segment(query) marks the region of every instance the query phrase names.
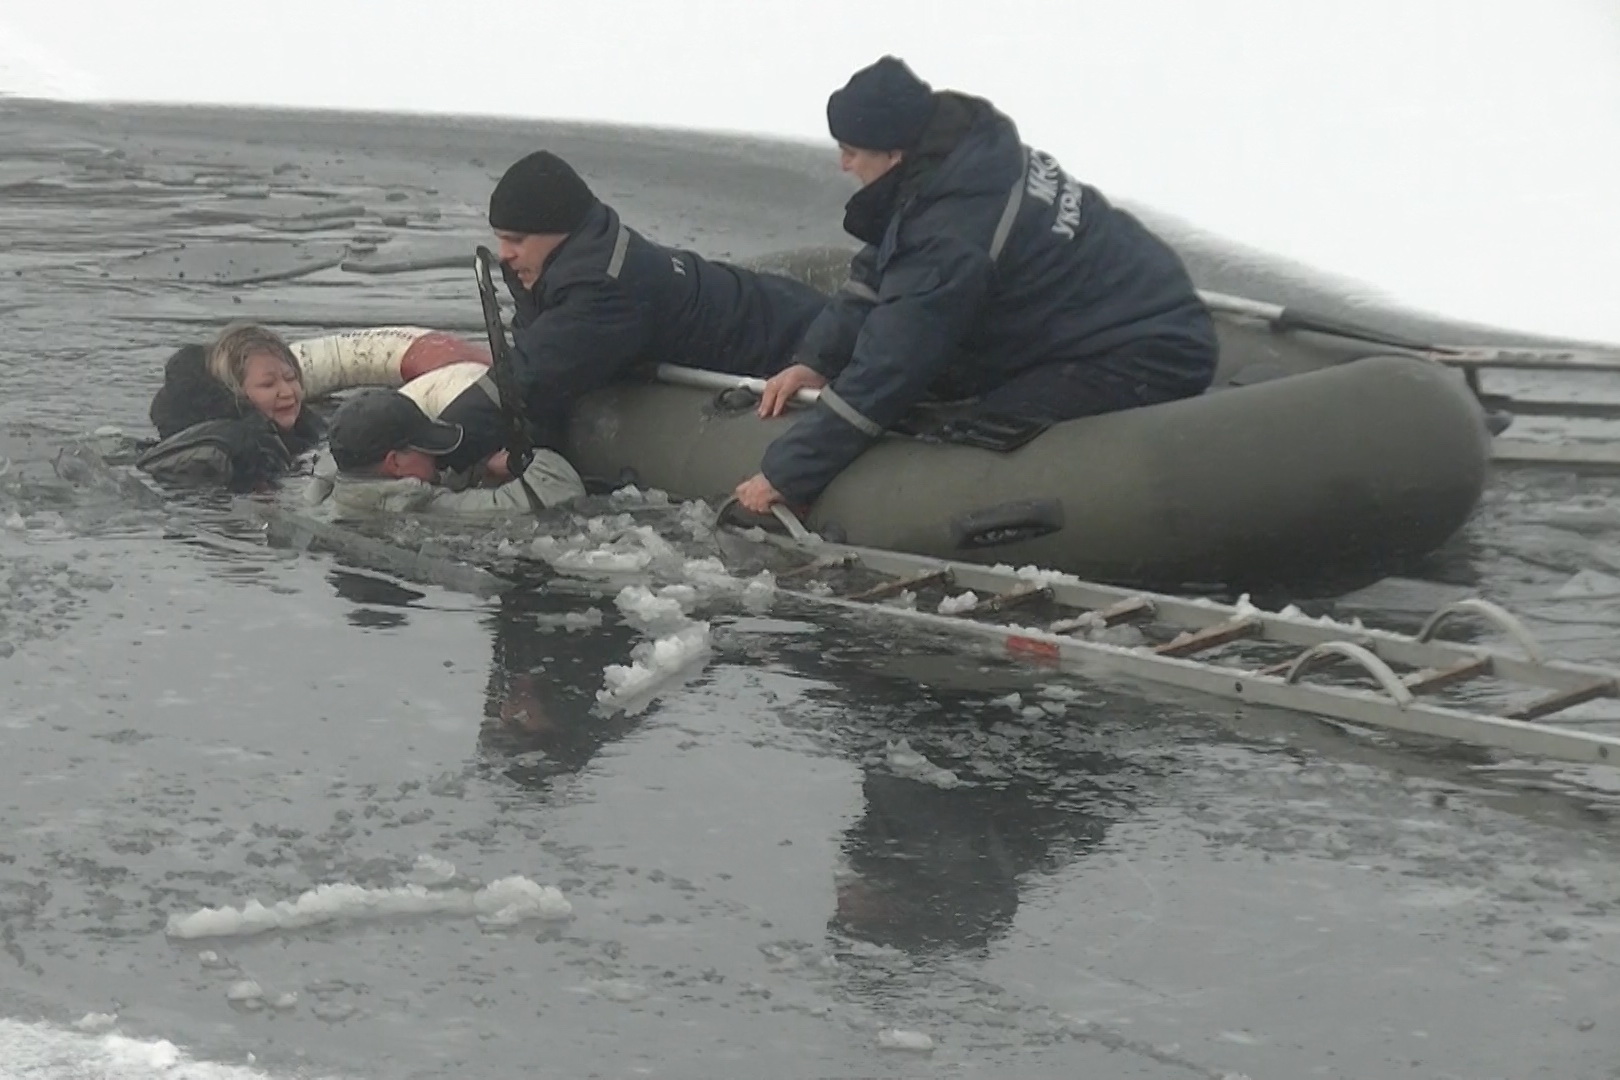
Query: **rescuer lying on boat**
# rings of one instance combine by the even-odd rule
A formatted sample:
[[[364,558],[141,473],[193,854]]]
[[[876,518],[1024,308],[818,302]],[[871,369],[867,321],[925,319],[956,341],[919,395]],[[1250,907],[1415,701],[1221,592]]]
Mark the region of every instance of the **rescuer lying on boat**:
[[[475,518],[527,512],[532,509],[525,482],[544,507],[557,506],[585,493],[581,478],[568,462],[557,453],[537,449],[522,476],[494,486],[474,484],[458,489],[445,485],[441,462],[455,454],[464,440],[463,426],[434,419],[403,391],[379,388],[360,390],[340,406],[331,419],[328,452],[322,455],[308,489],[305,501],[316,505],[328,503],[339,512],[406,512],[448,517]]]
[[[488,370],[488,351],[456,336],[415,327],[389,327],[327,335],[290,344],[272,330],[257,324],[232,324],[211,345],[185,345],[166,361],[164,381],[148,411],[160,440],[144,450],[136,465],[156,477],[181,482],[215,484],[246,491],[269,485],[292,469],[297,458],[314,449],[325,436],[325,422],[309,403],[335,391],[362,385],[402,387],[435,416],[463,425],[469,435],[443,466],[468,471],[501,449],[504,427],[491,380],[479,378]]]
[[[827,297],[794,278],[705,259],[691,251],[657,245],[622,223],[615,210],[601,202],[569,164],[547,151],[537,151],[510,165],[490,196],[489,223],[497,239],[502,272],[517,306],[513,324],[515,373],[535,445],[563,450],[568,414],[576,398],[662,362],[742,375],[767,376],[784,368]]]
[[[827,103],[829,130],[840,146],[841,166],[863,184],[846,206],[844,229],[866,245],[852,259],[850,279],[810,327],[795,363],[769,380],[758,409],[763,417],[777,416],[799,388],[823,388],[816,406],[766,449],[760,473],[738,485],[735,495],[746,508],[761,513],[778,501],[804,505],[926,396],[947,399],[978,398],[974,410],[982,415],[1059,421],[1200,395],[1212,380],[1218,353],[1213,322],[1178,254],[1131,215],[1064,171],[1049,154],[1022,145],[1015,123],[982,98],[932,89],[899,60],[888,55],[854,75]]]

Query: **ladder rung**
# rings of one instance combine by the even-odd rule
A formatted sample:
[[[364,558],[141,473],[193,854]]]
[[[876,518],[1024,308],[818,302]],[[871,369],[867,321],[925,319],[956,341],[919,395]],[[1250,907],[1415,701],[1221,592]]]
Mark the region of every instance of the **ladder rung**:
[[[853,555],[845,553],[837,555],[819,557],[810,562],[785,571],[775,577],[777,581],[791,580],[800,576],[813,574],[824,570],[853,565],[859,560]]]
[[[1135,596],[1120,601],[1106,608],[1088,612],[1079,616],[1056,621],[1048,627],[1048,633],[1065,634],[1078,630],[1096,627],[1110,627],[1138,617],[1151,617],[1156,610],[1152,602],[1145,597]]]
[[[1580,704],[1617,693],[1616,679],[1599,679],[1573,688],[1555,693],[1510,714],[1506,718],[1516,720],[1535,720]]]
[[[868,601],[883,598],[908,589],[940,583],[948,583],[952,576],[951,571],[945,567],[886,582],[874,587],[845,597],[851,601]]]
[[[1155,647],[1153,651],[1160,656],[1183,657],[1217,647],[1251,635],[1262,627],[1262,621],[1252,616],[1244,616],[1194,632],[1183,632],[1170,642]]]
[[[1448,667],[1427,669],[1407,675],[1401,682],[1415,695],[1434,691],[1491,672],[1494,665],[1490,657],[1478,657],[1464,660]]]
[[[974,611],[991,612],[1000,612],[1012,607],[1038,599],[1049,599],[1053,593],[1049,587],[1031,583],[1018,586],[1006,592],[992,596],[981,604],[975,606]]]

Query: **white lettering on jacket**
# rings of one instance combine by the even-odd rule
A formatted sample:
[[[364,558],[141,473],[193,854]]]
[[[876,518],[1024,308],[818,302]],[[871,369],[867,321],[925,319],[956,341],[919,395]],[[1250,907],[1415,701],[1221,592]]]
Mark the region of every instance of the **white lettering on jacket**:
[[[1056,204],[1056,215],[1050,231],[1066,239],[1073,239],[1079,227],[1082,199],[1082,191],[1078,181],[1064,171],[1055,159],[1043,151],[1035,151],[1030,154],[1030,161],[1026,190],[1029,196],[1050,206]]]

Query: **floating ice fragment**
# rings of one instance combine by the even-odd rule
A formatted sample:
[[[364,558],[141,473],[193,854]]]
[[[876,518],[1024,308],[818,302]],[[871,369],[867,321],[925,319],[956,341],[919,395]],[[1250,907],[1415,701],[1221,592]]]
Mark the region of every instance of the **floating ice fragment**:
[[[417,856],[409,878],[413,881],[422,884],[443,884],[454,878],[457,872],[453,864],[443,859],[424,853]]]
[[[647,997],[649,992],[645,986],[628,980],[614,979],[588,979],[583,986],[587,991],[608,1000],[620,1003],[630,1003]]]
[[[240,1003],[244,1003],[261,999],[263,995],[262,989],[256,981],[249,979],[234,983],[226,991],[227,1000]]]
[[[707,652],[710,641],[710,628],[708,622],[696,622],[650,642],[640,644],[632,650],[632,663],[628,665],[609,665],[604,671],[605,688],[596,692],[598,701],[607,703],[642,694],[661,681],[683,669]]]
[[[111,1027],[115,1024],[117,1019],[116,1014],[89,1012],[73,1023],[73,1027],[80,1031],[91,1032],[101,1031]]]
[[[563,617],[563,627],[569,632],[602,626],[603,616],[601,610],[593,606],[580,611],[573,611],[565,613]]]
[[[302,894],[296,899],[267,906],[253,898],[241,908],[209,908],[186,915],[172,915],[166,929],[171,937],[186,939],[220,936],[247,936],[277,929],[297,929],[339,921],[407,915],[449,914],[478,917],[492,925],[505,926],[527,918],[556,919],[569,917],[572,907],[557,888],[538,884],[520,876],[510,876],[476,890],[459,889],[431,890],[415,884],[390,888],[368,888],[348,883],[324,884]]]
[[[631,621],[647,627],[651,627],[678,621],[683,619],[697,595],[689,586],[679,587],[682,591],[671,593],[669,588],[656,592],[643,585],[624,586],[615,598],[615,605]]]
[[[174,1069],[181,1062],[181,1054],[174,1044],[166,1040],[147,1042],[115,1035],[107,1035],[102,1043],[109,1063],[118,1070],[107,1075],[126,1075],[125,1070],[144,1069],[150,1071]]]
[[[931,1052],[934,1048],[934,1043],[931,1037],[925,1033],[905,1030],[895,1028],[882,1030],[878,1035],[878,1043],[880,1048],[916,1052]]]
[[[908,740],[903,739],[886,743],[887,762],[897,775],[909,777],[942,789],[950,789],[961,785],[961,781],[954,772],[935,765],[909,746]]]

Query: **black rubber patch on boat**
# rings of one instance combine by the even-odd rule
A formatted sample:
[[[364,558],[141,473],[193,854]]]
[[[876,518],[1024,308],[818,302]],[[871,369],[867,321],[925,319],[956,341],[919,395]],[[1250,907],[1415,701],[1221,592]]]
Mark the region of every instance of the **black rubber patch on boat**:
[[[948,526],[957,549],[979,549],[1028,540],[1060,531],[1064,527],[1065,517],[1061,501],[1052,499],[1037,499],[1007,502],[962,514],[952,518]]]
[[[892,430],[923,442],[971,446],[996,452],[1009,452],[1025,445],[1052,425],[1050,420],[979,413],[954,417],[906,416]]]

